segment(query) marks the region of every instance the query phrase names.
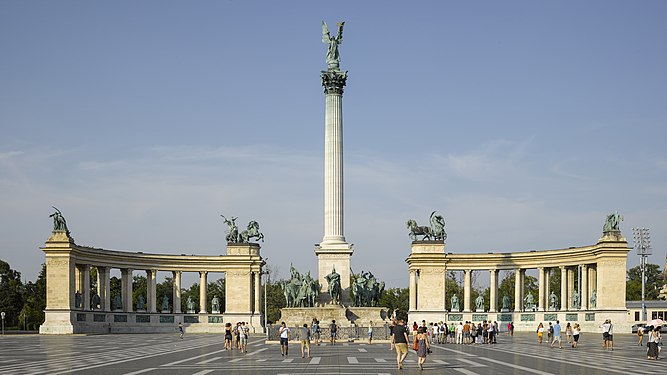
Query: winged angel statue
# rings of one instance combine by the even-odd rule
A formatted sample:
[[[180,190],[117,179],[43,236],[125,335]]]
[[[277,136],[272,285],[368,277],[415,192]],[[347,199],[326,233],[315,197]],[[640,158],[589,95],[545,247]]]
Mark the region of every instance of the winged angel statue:
[[[328,49],[326,59],[327,65],[329,70],[339,70],[340,57],[338,49],[338,45],[342,43],[343,38],[343,29],[345,22],[337,22],[338,30],[338,35],[335,37],[331,37],[330,33],[325,21],[322,21],[322,32],[323,36],[322,39],[323,43],[328,44]]]

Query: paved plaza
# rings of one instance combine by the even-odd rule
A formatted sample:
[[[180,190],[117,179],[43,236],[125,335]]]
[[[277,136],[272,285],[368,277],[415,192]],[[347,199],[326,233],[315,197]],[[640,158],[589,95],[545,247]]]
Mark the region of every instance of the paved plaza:
[[[386,343],[338,343],[334,346],[327,344],[313,347],[313,357],[302,359],[298,343],[293,341],[288,357],[281,357],[279,346],[275,344],[265,344],[262,336],[251,337],[248,354],[223,350],[223,335],[201,334],[187,334],[183,340],[178,335],[156,334],[119,335],[75,335],[71,336],[11,335],[0,337],[0,374],[66,374],[70,373],[89,374],[253,374],[394,374],[400,372],[396,369],[395,354]],[[636,346],[635,335],[615,335],[617,346],[614,351],[604,351],[598,334],[583,334],[580,348],[551,349],[545,344],[537,346],[534,334],[521,333],[511,337],[502,335],[497,345],[459,345],[453,344],[433,345],[433,354],[428,357],[423,373],[475,374],[616,374],[667,373],[667,360],[646,361],[645,347]],[[401,374],[418,373],[415,353],[411,350]]]

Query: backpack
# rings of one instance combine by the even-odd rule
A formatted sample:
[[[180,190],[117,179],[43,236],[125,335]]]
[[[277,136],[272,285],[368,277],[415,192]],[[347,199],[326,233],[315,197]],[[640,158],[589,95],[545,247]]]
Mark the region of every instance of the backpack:
[[[554,333],[554,329],[553,326],[550,326],[549,329],[549,333],[552,334]]]

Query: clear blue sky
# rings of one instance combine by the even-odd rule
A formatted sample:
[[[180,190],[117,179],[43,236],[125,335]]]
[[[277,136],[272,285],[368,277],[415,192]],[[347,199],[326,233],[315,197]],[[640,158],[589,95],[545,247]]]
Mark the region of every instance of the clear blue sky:
[[[667,244],[667,102],[666,1],[422,1],[418,2],[356,1],[187,1],[1,1],[0,14],[0,257],[32,281],[45,257],[39,249],[51,231],[51,204],[62,209],[77,243],[111,249],[164,253],[219,254],[225,251],[223,223],[220,214],[239,216],[239,222],[258,220],[266,237],[262,253],[283,278],[291,261],[300,271],[317,271],[313,247],[323,236],[323,163],[324,97],[318,72],[326,67],[319,23],[346,20],[341,66],[350,72],[343,102],[345,137],[345,236],[354,245],[353,271],[370,270],[390,286],[407,286],[410,243],[404,223],[409,218],[425,223],[431,211],[437,210],[447,219],[447,251],[461,253],[540,250],[594,244],[600,236],[605,215],[616,210],[625,216],[620,229],[631,240],[631,227],[644,226],[652,229],[654,255],[648,260],[663,266]],[[638,264],[637,256],[630,252],[629,266]]]

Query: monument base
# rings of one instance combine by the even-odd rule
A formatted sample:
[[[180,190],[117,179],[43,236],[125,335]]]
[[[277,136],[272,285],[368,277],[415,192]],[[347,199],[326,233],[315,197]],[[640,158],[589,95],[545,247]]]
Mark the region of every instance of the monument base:
[[[329,243],[323,242],[319,245],[315,245],[315,253],[318,259],[318,280],[321,290],[317,301],[322,304],[327,304],[331,302],[331,298],[328,292],[328,283],[325,277],[331,273],[334,268],[340,276],[341,290],[341,303],[344,305],[352,305],[350,294],[350,258],[353,252],[352,245],[343,242],[339,243]]]
[[[322,326],[328,326],[334,319],[339,327],[362,326],[368,326],[372,320],[374,326],[381,325],[389,320],[391,312],[388,309],[379,307],[346,307],[338,305],[327,305],[323,307],[289,308],[282,308],[280,322],[285,322],[287,326],[296,327],[305,324],[311,325],[313,319],[317,319]]]

